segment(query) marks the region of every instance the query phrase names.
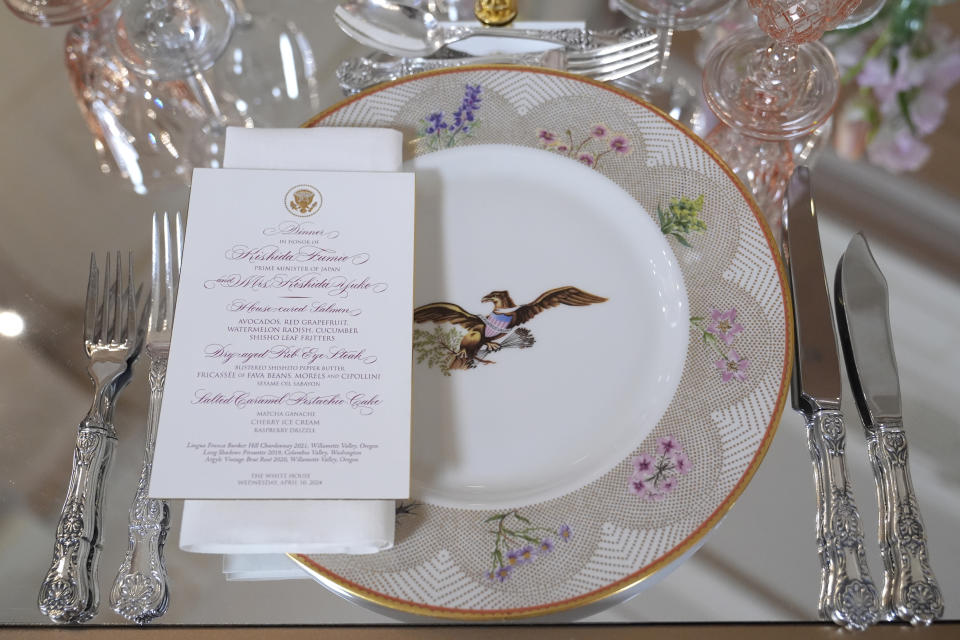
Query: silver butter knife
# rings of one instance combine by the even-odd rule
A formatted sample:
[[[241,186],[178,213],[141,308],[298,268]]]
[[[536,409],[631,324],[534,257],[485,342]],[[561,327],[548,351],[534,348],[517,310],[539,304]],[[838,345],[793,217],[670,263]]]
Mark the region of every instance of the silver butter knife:
[[[908,451],[902,416],[900,386],[889,321],[887,285],[864,236],[858,232],[851,240],[837,267],[835,286],[837,320],[849,378],[866,434],[868,451],[878,488],[879,523],[878,536],[884,566],[883,609],[887,619],[899,618],[912,624],[928,624],[943,615],[944,605],[941,592],[929,563],[926,536],[908,465]]]
[[[785,212],[782,249],[789,274],[795,312],[796,357],[791,389],[793,408],[805,416],[818,502],[817,527],[817,545],[821,564],[820,617],[852,629],[864,629],[879,620],[879,594],[868,572],[861,521],[846,472],[844,419],[840,409],[842,383],[837,343],[823,263],[817,220],[810,189],[809,169],[799,166],[794,172],[787,190],[788,208]]]

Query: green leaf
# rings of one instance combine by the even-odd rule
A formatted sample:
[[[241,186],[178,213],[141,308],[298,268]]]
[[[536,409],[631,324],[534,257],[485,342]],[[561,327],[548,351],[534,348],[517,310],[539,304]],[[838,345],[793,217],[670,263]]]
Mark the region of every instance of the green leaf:
[[[670,234],[675,237],[679,243],[688,248],[692,248],[692,246],[683,236],[679,234],[674,232],[674,233]]]
[[[493,521],[500,520],[504,519],[508,514],[499,514],[489,517],[488,519],[484,520],[484,523],[488,523]]]
[[[690,322],[693,323],[697,323],[705,321],[705,317],[693,316],[690,317]]]
[[[518,513],[514,512],[514,516],[519,520],[527,524],[531,524],[531,521],[525,517],[522,516]]]

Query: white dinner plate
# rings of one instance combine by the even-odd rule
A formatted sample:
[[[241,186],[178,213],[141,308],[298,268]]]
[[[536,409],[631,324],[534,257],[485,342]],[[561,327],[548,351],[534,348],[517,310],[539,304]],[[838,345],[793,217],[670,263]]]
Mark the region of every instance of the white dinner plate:
[[[688,311],[682,275],[666,239],[640,205],[617,184],[591,168],[543,150],[504,145],[474,145],[447,149],[413,159],[406,168],[417,172],[416,307],[449,301],[483,319],[493,312],[494,304],[481,299],[494,291],[508,292],[510,308],[532,302],[548,291],[571,286],[603,300],[576,307],[561,303],[543,310],[517,328],[534,343],[527,349],[512,331],[492,344],[518,344],[474,359],[466,370],[448,368],[458,357],[448,354],[432,366],[420,347],[414,373],[413,486],[416,500],[450,507],[478,509],[512,509],[562,496],[602,476],[642,442],[662,416],[678,385],[686,352]],[[466,331],[446,321],[417,323],[417,336],[425,339],[453,329],[458,340]]]
[[[548,70],[495,67],[461,68],[414,76],[358,94],[319,115],[307,126],[385,126],[404,131],[408,167],[417,172],[414,368],[413,496],[398,504],[396,546],[371,556],[290,556],[321,583],[344,596],[410,613],[471,620],[519,618],[559,612],[626,595],[651,583],[693,552],[741,494],[769,446],[786,398],[792,350],[792,321],[783,271],[770,232],[742,184],[702,141],[654,108],[607,85]]]

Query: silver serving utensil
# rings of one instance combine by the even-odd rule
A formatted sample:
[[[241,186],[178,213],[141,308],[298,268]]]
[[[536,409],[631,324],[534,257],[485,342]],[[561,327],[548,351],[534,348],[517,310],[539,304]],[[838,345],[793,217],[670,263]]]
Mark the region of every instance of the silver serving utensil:
[[[163,500],[148,497],[156,436],[171,338],[174,307],[178,286],[183,237],[180,213],[175,216],[175,231],[171,230],[168,215],[164,211],[161,231],[155,212],[152,223],[152,248],[151,301],[146,342],[146,352],[150,359],[149,383],[151,392],[148,413],[148,426],[142,471],[129,514],[129,540],[127,552],[116,577],[110,596],[111,607],[118,614],[138,624],[145,624],[165,613],[169,602],[169,587],[163,552],[169,528],[170,513],[168,504]]]
[[[824,269],[817,221],[811,195],[808,167],[798,167],[794,172],[787,190],[788,207],[784,219],[783,255],[789,271],[795,314],[796,359],[791,388],[793,408],[805,416],[818,502],[817,539],[821,568],[820,617],[852,629],[863,629],[877,622],[879,615],[879,596],[868,571],[860,517],[847,476],[845,460],[845,428],[840,406],[842,384],[836,337]]]
[[[868,451],[878,488],[879,523],[878,538],[884,565],[883,609],[887,619],[899,618],[910,623],[927,625],[943,615],[944,603],[938,583],[929,563],[926,536],[908,465],[908,450],[902,415],[899,379],[889,321],[887,284],[862,233],[858,233],[851,240],[837,267],[835,286],[836,314],[849,378],[865,430]]]
[[[140,311],[141,292],[138,287],[134,294],[132,256],[128,257],[126,287],[122,285],[123,264],[117,251],[115,274],[111,270],[110,257],[108,253],[104,269],[102,297],[99,290],[99,273],[95,256],[91,255],[85,311],[84,340],[88,361],[88,373],[95,385],[93,404],[79,426],[67,494],[58,523],[52,562],[39,590],[38,605],[41,611],[56,623],[81,623],[93,617],[99,608],[98,565],[102,544],[102,510],[104,490],[116,443],[113,419],[116,396],[131,377],[131,368],[142,346],[144,313]]]
[[[583,29],[541,30],[458,25],[442,26],[432,13],[421,8],[387,0],[347,0],[334,9],[334,18],[338,25],[347,35],[365,45],[401,57],[423,57],[431,55],[450,44],[477,35],[531,39],[558,43],[578,50],[590,45],[583,41],[590,35]]]
[[[657,42],[646,36],[636,41],[636,46],[625,48],[614,45],[609,52],[607,46],[580,52],[568,52],[562,49],[558,49],[522,54],[450,58],[446,59],[406,58],[382,60],[375,57],[350,58],[342,62],[337,68],[337,77],[341,88],[347,96],[372,86],[420,72],[471,65],[492,64],[515,64],[564,70],[603,82],[619,79],[651,66],[657,62],[659,55]]]

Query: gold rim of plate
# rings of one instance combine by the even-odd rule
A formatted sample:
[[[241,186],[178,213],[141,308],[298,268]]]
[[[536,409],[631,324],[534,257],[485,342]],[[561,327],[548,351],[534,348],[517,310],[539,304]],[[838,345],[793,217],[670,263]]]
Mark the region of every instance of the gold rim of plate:
[[[301,127],[314,127],[332,114],[355,102],[373,94],[428,77],[486,70],[501,70],[557,76],[591,85],[633,102],[654,113],[689,138],[713,159],[738,189],[750,208],[766,239],[768,247],[776,265],[782,295],[785,324],[785,357],[776,404],[760,445],[742,477],[715,511],[683,541],[655,561],[627,576],[602,588],[572,598],[538,606],[507,609],[485,610],[449,608],[408,601],[371,590],[328,570],[305,554],[286,554],[300,567],[322,584],[335,591],[339,591],[371,603],[406,613],[464,621],[520,619],[564,612],[600,601],[632,589],[678,559],[697,545],[729,511],[748,485],[765,456],[775,434],[785,406],[794,356],[793,305],[786,274],[773,233],[748,189],[716,152],[691,130],[669,117],[665,112],[641,99],[610,85],[580,76],[561,71],[517,65],[466,65],[460,67],[423,72],[370,88],[337,103],[305,122]]]

